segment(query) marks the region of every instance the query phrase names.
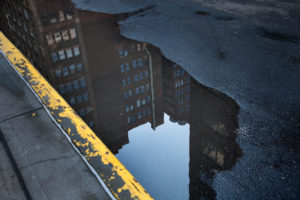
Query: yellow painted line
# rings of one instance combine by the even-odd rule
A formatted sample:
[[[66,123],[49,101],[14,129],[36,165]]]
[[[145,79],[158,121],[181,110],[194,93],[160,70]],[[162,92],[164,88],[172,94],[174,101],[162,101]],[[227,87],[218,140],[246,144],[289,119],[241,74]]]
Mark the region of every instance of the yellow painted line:
[[[152,198],[141,185],[110,151],[105,145],[68,104],[59,94],[35,68],[25,57],[6,37],[1,31],[0,33],[0,49],[19,73],[32,88],[52,115],[57,122],[65,131],[68,134],[72,141],[81,153],[88,161],[96,171],[116,199],[152,199]]]

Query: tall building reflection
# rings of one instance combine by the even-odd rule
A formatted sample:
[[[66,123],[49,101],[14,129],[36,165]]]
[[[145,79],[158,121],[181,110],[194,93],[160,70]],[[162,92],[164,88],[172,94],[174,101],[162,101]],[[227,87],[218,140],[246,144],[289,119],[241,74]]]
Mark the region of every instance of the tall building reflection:
[[[216,172],[230,169],[241,155],[241,150],[235,141],[236,137],[238,106],[232,99],[212,89],[203,86],[194,79],[181,67],[163,57],[158,49],[148,44],[128,39],[121,36],[118,29],[117,20],[126,18],[128,14],[120,15],[114,15],[77,10],[70,1],[55,0],[51,1],[43,0],[14,1],[4,0],[1,6],[1,18],[4,19],[1,24],[1,29],[51,83],[114,153],[118,153],[122,146],[129,143],[128,131],[143,124],[150,122],[153,129],[164,123],[164,112],[170,116],[170,121],[183,125],[187,123],[190,125],[190,144],[189,183],[190,199],[199,199],[203,198],[214,199],[216,195],[212,186],[214,176]]]

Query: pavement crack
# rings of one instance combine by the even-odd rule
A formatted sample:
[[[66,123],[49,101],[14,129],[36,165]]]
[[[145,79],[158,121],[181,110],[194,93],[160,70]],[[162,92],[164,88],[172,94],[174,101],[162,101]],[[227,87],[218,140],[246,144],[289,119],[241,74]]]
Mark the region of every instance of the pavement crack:
[[[38,161],[28,165],[22,166],[20,167],[20,171],[21,170],[28,167],[33,167],[33,166],[41,164],[47,162],[51,161],[55,161],[59,160],[72,158],[76,156],[77,155],[73,155],[69,156],[64,156],[56,158],[51,158],[43,160]]]
[[[0,121],[0,123],[13,119],[21,116],[29,114],[33,112],[39,111],[40,110],[44,108],[42,107],[40,107],[29,111],[27,111],[23,113],[21,113],[11,117],[9,117],[6,119]]]

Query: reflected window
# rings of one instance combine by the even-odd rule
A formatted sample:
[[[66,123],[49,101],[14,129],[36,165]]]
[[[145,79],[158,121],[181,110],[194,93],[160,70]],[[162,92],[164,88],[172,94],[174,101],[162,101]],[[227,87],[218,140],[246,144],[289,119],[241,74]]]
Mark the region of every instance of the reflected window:
[[[135,90],[135,94],[138,95],[140,93],[139,88],[140,87],[136,87]]]
[[[72,85],[73,84],[69,82],[66,84],[67,92],[72,92],[73,90]]]
[[[62,38],[60,32],[56,32],[55,34],[54,32],[54,38],[56,42],[60,42]]]
[[[71,48],[67,48],[66,50],[67,58],[69,58],[73,57],[73,53]]]
[[[82,96],[80,95],[79,94],[76,98],[78,104],[81,103],[82,103]]]
[[[135,68],[137,67],[137,63],[136,60],[133,60],[132,63],[132,67]]]
[[[56,77],[59,78],[61,77],[61,70],[59,69],[58,68],[55,72]]]
[[[121,72],[125,72],[125,69],[123,64],[120,65]]]
[[[146,71],[144,71],[145,78],[148,78],[149,77],[149,73],[146,69]]]
[[[64,41],[66,41],[70,39],[69,35],[68,30],[64,30],[63,32],[62,30],[62,36]]]
[[[70,100],[69,101],[71,105],[75,105],[76,103],[76,101],[74,97],[70,97]]]
[[[122,85],[125,87],[127,84],[126,79],[122,79]]]
[[[143,80],[144,76],[143,72],[140,72],[139,75],[139,79],[142,80]]]
[[[89,98],[89,96],[87,92],[86,91],[83,95],[83,98],[84,102],[88,102]]]
[[[142,58],[138,58],[138,65],[139,67],[143,67],[143,63]]]
[[[65,77],[69,75],[68,67],[63,67],[63,76]]]
[[[129,71],[130,69],[129,63],[127,61],[126,63],[126,71]]]
[[[146,103],[146,99],[142,99],[141,103],[143,104],[141,105],[145,105]]]
[[[80,84],[82,88],[86,87],[86,82],[85,77],[82,77],[80,80]]]
[[[80,81],[76,80],[74,81],[73,82],[73,86],[75,90],[78,90],[80,88],[79,83],[79,82]]]
[[[129,86],[131,83],[131,78],[129,77],[127,77],[127,82]]]
[[[57,53],[59,54],[59,58],[60,60],[64,60],[65,59],[65,55],[64,50],[61,50]]]
[[[48,45],[52,45],[54,42],[54,40],[52,34],[48,34],[47,36],[46,34],[46,37]]]
[[[70,73],[73,74],[75,73],[75,65],[73,64],[69,66]]]
[[[137,100],[136,105],[138,107],[142,106],[141,105],[141,104],[140,100]]]
[[[128,111],[130,110],[128,105],[127,104],[125,108],[126,112],[130,112]]]
[[[72,29],[69,29],[71,39],[75,39],[77,35],[76,34],[76,29],[74,28],[70,28]]]
[[[59,85],[59,92],[60,94],[64,94],[65,92],[65,86],[63,85]]]
[[[80,72],[83,70],[83,66],[82,63],[78,63],[77,66],[77,71]]]
[[[150,87],[148,82],[146,85],[146,91],[149,91]]]
[[[128,90],[128,96],[131,97],[132,97],[132,90]]]
[[[58,57],[56,53],[51,53],[52,60],[53,62],[57,62],[58,61]]]
[[[79,56],[80,55],[80,51],[79,46],[75,46],[73,47],[74,55],[75,56]]]

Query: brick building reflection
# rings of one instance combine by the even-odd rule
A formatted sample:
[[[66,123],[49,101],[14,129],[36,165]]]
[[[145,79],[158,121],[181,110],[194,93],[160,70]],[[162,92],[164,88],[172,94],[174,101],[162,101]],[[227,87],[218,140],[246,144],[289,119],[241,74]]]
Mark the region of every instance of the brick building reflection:
[[[164,123],[163,119],[164,113],[170,115],[170,121],[183,125],[187,123],[190,125],[190,155],[189,172],[190,182],[189,187],[190,199],[199,199],[203,198],[214,199],[216,195],[213,189],[212,184],[216,171],[229,170],[241,155],[241,151],[235,140],[236,136],[238,107],[234,101],[226,96],[216,91],[205,87],[200,84],[178,65],[164,58],[158,49],[150,45],[121,37],[116,21],[125,18],[127,14],[117,16],[106,14],[77,10],[70,1],[55,0],[51,1],[43,0],[13,1],[5,0],[1,5],[1,20],[1,29],[51,83],[114,153],[118,153],[119,149],[125,144],[129,143],[128,131],[143,124],[150,122],[153,129]]]

